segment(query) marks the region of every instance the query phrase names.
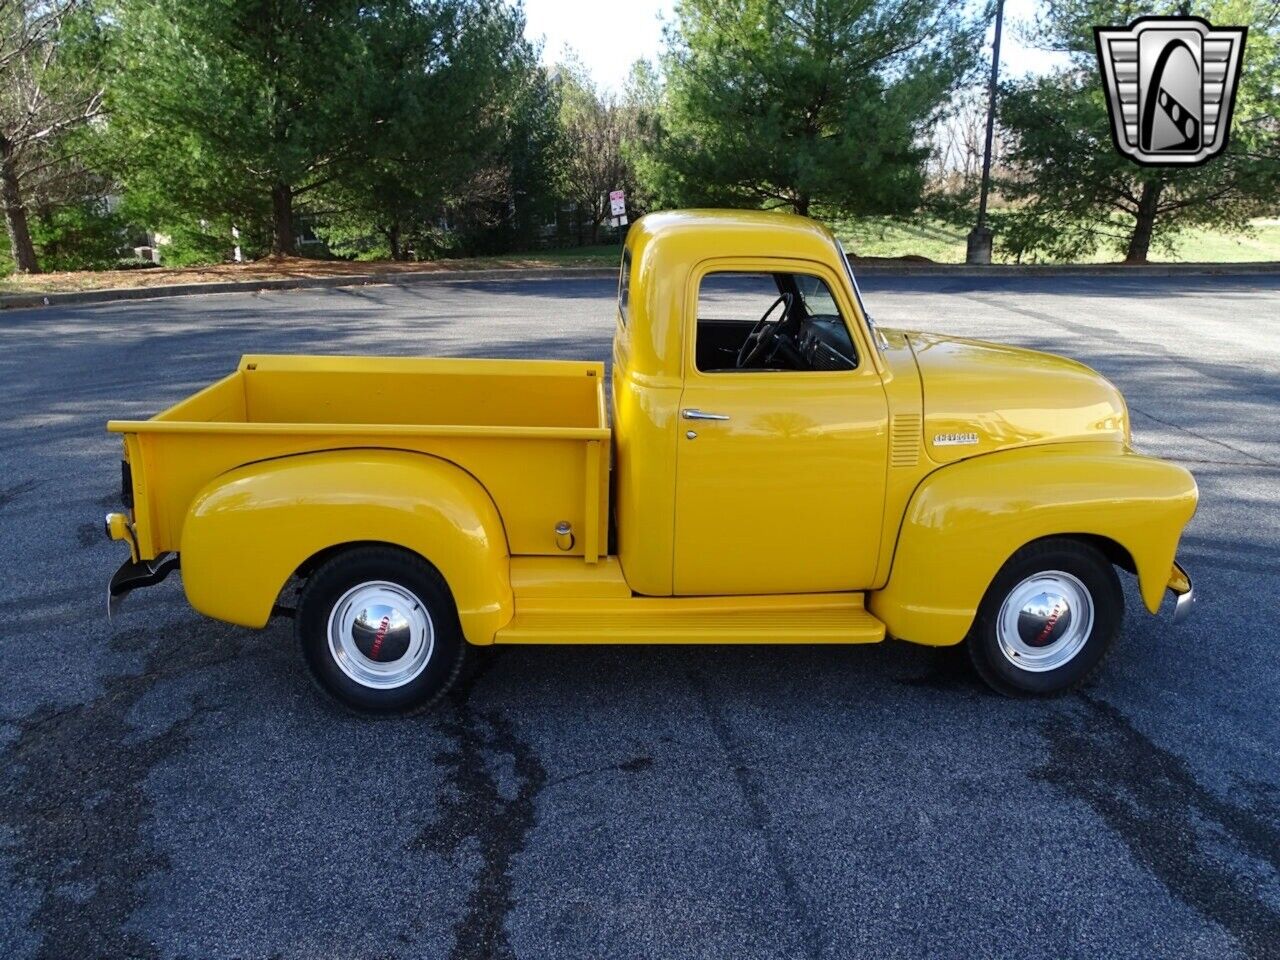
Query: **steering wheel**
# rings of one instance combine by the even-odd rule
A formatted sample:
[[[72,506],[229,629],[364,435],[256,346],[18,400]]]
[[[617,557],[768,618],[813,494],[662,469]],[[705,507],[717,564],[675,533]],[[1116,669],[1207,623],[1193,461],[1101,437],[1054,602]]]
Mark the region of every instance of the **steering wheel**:
[[[737,354],[736,367],[740,369],[748,367],[762,357],[775,346],[781,335],[781,329],[787,314],[791,308],[793,297],[791,293],[783,293],[768,307],[741,346]],[[785,305],[782,317],[775,324],[769,324],[768,320],[780,303]]]

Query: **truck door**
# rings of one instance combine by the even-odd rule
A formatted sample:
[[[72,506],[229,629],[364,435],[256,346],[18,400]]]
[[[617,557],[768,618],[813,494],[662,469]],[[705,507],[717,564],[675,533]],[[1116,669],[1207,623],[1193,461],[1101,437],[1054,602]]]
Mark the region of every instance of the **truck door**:
[[[675,534],[673,584],[677,595],[758,594],[838,591],[869,588],[875,575],[885,494],[887,446],[887,399],[860,325],[849,322],[856,316],[838,277],[817,263],[773,260],[757,262],[715,261],[694,273],[686,300],[684,355],[684,384],[678,420]]]

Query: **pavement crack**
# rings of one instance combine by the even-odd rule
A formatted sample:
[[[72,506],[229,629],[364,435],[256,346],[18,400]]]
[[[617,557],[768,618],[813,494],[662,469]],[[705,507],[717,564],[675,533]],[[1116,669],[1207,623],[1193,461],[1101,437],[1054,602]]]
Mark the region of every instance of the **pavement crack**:
[[[1270,467],[1280,467],[1280,465],[1257,456],[1226,442],[1216,438],[1207,436],[1182,425],[1160,418],[1130,404],[1129,409],[1155,422],[1179,431],[1203,441],[1223,448],[1248,458],[1255,464]]]
[[[1118,835],[1136,861],[1158,878],[1171,894],[1226,930],[1250,958],[1275,958],[1280,940],[1280,911],[1263,897],[1261,874],[1280,875],[1280,808],[1259,799],[1248,805],[1222,799],[1198,783],[1186,761],[1153,743],[1110,703],[1087,695],[1079,695],[1080,710],[1056,714],[1043,728],[1049,744],[1049,761],[1031,775],[1084,802]]]
[[[193,724],[214,707],[197,694],[188,712],[159,734],[140,740],[128,717],[158,680],[212,667],[235,656],[240,646],[228,637],[211,641],[206,623],[164,632],[164,643],[149,650],[146,668],[140,673],[106,678],[103,692],[93,700],[70,707],[45,706],[14,722],[19,734],[3,750],[0,823],[13,839],[7,847],[16,878],[34,889],[39,900],[30,922],[42,940],[36,957],[50,958],[103,956],[145,958],[159,955],[155,945],[127,925],[132,913],[142,905],[147,883],[170,868],[167,856],[150,843],[146,831],[154,806],[145,786],[154,767],[187,749]],[[140,630],[118,633],[111,644],[119,652],[133,650],[149,633]]]
[[[440,720],[437,727],[452,743],[434,758],[446,771],[445,790],[440,799],[436,819],[409,842],[408,849],[430,852],[452,862],[464,846],[476,846],[481,860],[461,918],[455,924],[450,960],[514,960],[515,954],[507,934],[506,919],[515,905],[512,866],[536,823],[536,802],[547,781],[547,773],[532,747],[517,735],[512,722],[498,712],[476,710],[469,701],[476,683],[493,663],[492,657],[448,697],[452,713]],[[505,794],[491,768],[490,758],[509,758],[516,780],[515,794]]]
[[[781,883],[783,896],[797,923],[801,935],[804,956],[815,960],[823,954],[822,931],[811,915],[799,883],[789,865],[785,853],[770,822],[769,808],[762,789],[753,775],[742,748],[718,703],[713,696],[706,676],[691,671],[689,679],[695,693],[703,708],[715,737],[725,755],[747,807],[751,828],[760,836],[769,859]]]
[[[651,768],[654,763],[653,758],[648,756],[638,756],[624,761],[572,772],[547,782],[546,787],[552,787],[580,779],[591,777],[606,773],[619,772],[634,774]]]
[[[4,488],[0,488],[0,508],[3,508],[37,486],[44,481],[36,480],[31,480],[8,486]]]
[[[1280,464],[1274,464],[1267,461],[1251,461],[1247,462],[1223,460],[1201,459],[1167,456],[1163,458],[1176,463],[1185,464],[1207,465],[1242,468],[1253,470],[1260,469],[1269,469],[1273,470],[1280,469]]]
[[[1014,305],[998,297],[986,297],[970,294],[965,298],[984,305],[1053,325],[1091,339],[1097,335],[1098,330],[1085,324],[1075,323],[1044,312]],[[1217,438],[1201,434],[1189,428],[1155,416],[1129,403],[1129,409],[1155,422],[1246,457],[1259,464],[1274,467],[1280,465],[1245,451]],[[1167,358],[1177,363],[1181,358],[1162,347],[1150,343],[1142,345],[1144,350],[1157,349]]]

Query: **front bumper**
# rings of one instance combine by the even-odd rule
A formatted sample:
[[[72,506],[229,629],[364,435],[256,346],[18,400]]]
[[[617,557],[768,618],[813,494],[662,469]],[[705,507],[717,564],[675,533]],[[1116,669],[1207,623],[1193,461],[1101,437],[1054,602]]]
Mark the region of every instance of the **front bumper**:
[[[1173,618],[1173,623],[1177,624],[1185,621],[1193,611],[1195,603],[1195,596],[1194,589],[1190,576],[1182,566],[1175,561],[1168,585],[1168,589],[1175,594],[1176,600]]]

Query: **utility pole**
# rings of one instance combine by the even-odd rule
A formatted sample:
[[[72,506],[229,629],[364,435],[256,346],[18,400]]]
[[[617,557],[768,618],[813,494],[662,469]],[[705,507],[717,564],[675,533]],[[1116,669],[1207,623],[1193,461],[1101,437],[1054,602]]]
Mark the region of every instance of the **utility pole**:
[[[968,236],[966,261],[970,264],[990,264],[992,255],[992,231],[986,226],[991,161],[994,133],[994,124],[999,68],[999,59],[1003,20],[1004,0],[997,0],[992,59],[989,87],[989,99],[977,224]]]

